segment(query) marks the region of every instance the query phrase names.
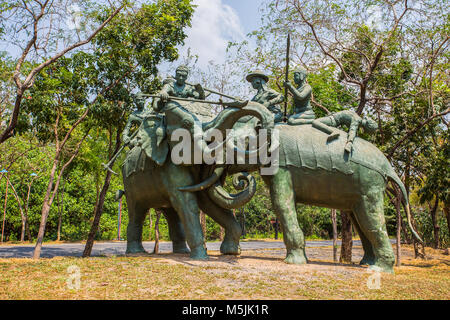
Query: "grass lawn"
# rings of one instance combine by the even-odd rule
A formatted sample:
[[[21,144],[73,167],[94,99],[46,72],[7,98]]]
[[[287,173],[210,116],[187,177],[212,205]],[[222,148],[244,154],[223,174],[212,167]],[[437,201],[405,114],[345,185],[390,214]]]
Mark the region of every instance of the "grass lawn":
[[[193,299],[443,299],[448,300],[450,296],[450,258],[439,250],[427,249],[428,260],[414,259],[412,248],[408,246],[402,246],[403,266],[395,268],[395,274],[380,274],[379,278],[365,267],[354,264],[341,264],[332,262],[332,247],[306,248],[310,263],[302,266],[285,264],[282,260],[286,251],[277,249],[250,251],[244,251],[241,256],[223,256],[214,251],[209,251],[210,261],[191,261],[187,255],[173,254],[162,254],[133,257],[125,256],[118,256],[83,258],[63,257],[36,260],[28,259],[0,259],[0,299]],[[361,248],[355,246],[353,261],[359,261],[362,252]],[[79,282],[77,282],[77,272],[79,272]]]

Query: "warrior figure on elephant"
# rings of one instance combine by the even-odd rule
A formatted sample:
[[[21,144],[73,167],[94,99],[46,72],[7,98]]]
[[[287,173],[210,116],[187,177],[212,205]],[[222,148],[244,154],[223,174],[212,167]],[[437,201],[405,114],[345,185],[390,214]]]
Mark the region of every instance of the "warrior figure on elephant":
[[[274,114],[274,122],[277,123],[282,121],[282,114],[281,109],[276,105],[284,101],[283,95],[272,89],[267,86],[269,79],[262,71],[257,70],[247,75],[246,80],[251,83],[253,88],[257,90],[257,94],[250,100],[259,103],[263,105]]]
[[[339,137],[340,133],[336,128],[344,125],[348,127],[349,131],[348,130],[347,141],[344,151],[349,153],[351,152],[354,140],[357,134],[359,128],[362,127],[365,132],[371,134],[375,132],[378,128],[378,124],[373,120],[367,117],[360,117],[356,112],[349,110],[344,110],[332,114],[328,116],[317,119],[312,122],[312,126],[328,134],[328,142]]]
[[[290,81],[284,83],[285,87],[293,94],[294,100],[294,114],[288,118],[288,125],[295,125],[310,124],[316,117],[314,112],[311,106],[310,101],[312,93],[312,89],[310,85],[306,81],[307,72],[304,68],[299,68],[294,71],[294,81],[297,86],[296,88]]]
[[[198,100],[205,100],[206,95],[201,85],[200,84],[194,85],[188,84],[186,81],[189,74],[189,68],[181,64],[176,70],[175,77],[165,79],[163,83],[163,87],[158,94],[159,98],[156,99],[152,109],[159,113],[164,113],[168,125],[167,130],[169,135],[175,130],[179,128],[183,128],[189,131],[194,142],[199,150],[203,150],[205,146],[202,136],[203,135],[202,124],[196,115],[189,111],[181,105],[179,101],[174,102],[170,101],[170,97],[186,99],[190,98]]]
[[[135,125],[138,129],[144,120],[147,113],[144,109],[145,105],[145,97],[140,91],[138,94],[132,95],[133,101],[137,109],[131,113],[126,124],[122,134],[122,139],[124,144],[129,146],[130,149],[136,145],[136,139],[132,140],[133,134],[130,132]]]

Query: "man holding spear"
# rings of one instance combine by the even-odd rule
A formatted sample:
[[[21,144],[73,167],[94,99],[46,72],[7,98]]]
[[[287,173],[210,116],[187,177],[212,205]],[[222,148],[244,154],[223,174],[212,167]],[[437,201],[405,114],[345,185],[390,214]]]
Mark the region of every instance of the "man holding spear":
[[[306,70],[300,67],[294,71],[294,78],[295,86],[288,80],[289,72],[289,63],[290,41],[290,34],[288,34],[287,42],[286,61],[286,70],[284,86],[285,86],[285,97],[286,97],[284,109],[284,120],[290,125],[295,125],[310,124],[315,118],[315,114],[311,106],[310,102],[312,91],[311,86],[306,82],[307,72]],[[294,101],[293,115],[287,116],[287,102],[289,92],[293,95]]]

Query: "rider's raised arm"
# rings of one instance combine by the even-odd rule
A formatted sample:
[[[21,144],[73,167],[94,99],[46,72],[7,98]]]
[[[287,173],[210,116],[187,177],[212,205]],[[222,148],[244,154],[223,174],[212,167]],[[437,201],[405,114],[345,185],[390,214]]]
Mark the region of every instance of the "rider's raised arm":
[[[302,100],[306,98],[311,94],[312,90],[311,86],[309,84],[305,84],[301,90],[297,89],[293,86],[291,85],[288,87],[290,91],[291,91],[296,99]]]

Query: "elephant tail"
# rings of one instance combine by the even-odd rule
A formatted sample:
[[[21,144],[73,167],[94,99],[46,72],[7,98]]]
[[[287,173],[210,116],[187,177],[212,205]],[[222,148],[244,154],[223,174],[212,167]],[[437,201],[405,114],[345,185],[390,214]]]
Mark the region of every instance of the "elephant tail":
[[[423,245],[423,241],[417,233],[413,227],[411,221],[411,216],[409,202],[408,195],[406,191],[406,189],[403,183],[397,175],[392,168],[392,173],[388,175],[388,179],[389,178],[400,188],[402,195],[405,210],[407,218],[408,225],[414,237]]]

